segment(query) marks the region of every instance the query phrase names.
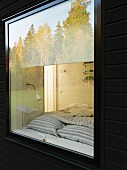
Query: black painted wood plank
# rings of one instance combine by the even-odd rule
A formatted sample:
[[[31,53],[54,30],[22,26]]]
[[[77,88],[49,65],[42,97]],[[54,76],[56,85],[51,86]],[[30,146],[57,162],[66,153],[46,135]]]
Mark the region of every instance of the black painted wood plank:
[[[0,65],[4,65],[5,63],[5,57],[2,57],[0,54]]]
[[[6,113],[4,112],[0,112],[0,119],[1,119],[5,120],[6,116]]]
[[[2,105],[5,107],[1,108],[0,107],[0,112],[4,110],[5,111],[7,110],[4,108],[7,108],[3,105],[5,105],[6,101],[6,99],[5,95],[3,96],[0,95],[0,105]]]
[[[105,162],[105,170],[126,170],[127,168],[127,166],[123,166],[123,165],[116,163],[118,162],[114,162],[107,160]]]
[[[4,39],[4,34],[2,32],[0,35],[0,41],[3,41]]]
[[[4,25],[3,23],[0,27],[0,34],[4,32]]]
[[[5,81],[5,74],[4,73],[0,73],[0,81]]]
[[[13,162],[10,162],[8,158],[8,161],[6,158],[6,160],[2,157],[5,155],[0,154],[0,159],[1,165],[0,163],[1,169],[0,170],[5,170],[3,169],[8,170],[24,170],[22,168],[17,165],[14,164],[14,160]]]
[[[127,108],[112,107],[107,107],[105,106],[104,112],[105,110],[104,116],[105,114],[105,119],[112,120],[120,121],[125,122],[127,122]]]
[[[0,88],[0,92],[1,96],[4,96],[6,91],[1,89]]]
[[[127,152],[122,152],[124,151],[117,150],[107,147],[105,147],[105,153],[106,159],[107,159],[111,161],[116,162],[119,164],[124,165],[122,166],[127,166],[127,158],[126,160],[127,156]]]
[[[127,93],[127,79],[114,79],[110,80],[112,79],[107,80],[109,79],[105,80],[105,92],[108,92],[106,93],[111,92],[116,92],[117,94],[117,92],[121,93],[125,93],[123,92]]]
[[[117,136],[118,135],[107,134],[106,132],[105,137],[105,145],[110,147],[118,149],[122,151],[127,151],[127,137]]]
[[[16,2],[20,0],[12,0],[6,1],[8,0],[2,0],[4,1],[0,2],[0,9],[1,11],[4,7],[5,8],[10,5],[15,3]]]
[[[0,138],[2,138],[6,136],[7,134],[7,132],[5,128],[1,127],[0,128]]]
[[[27,145],[22,145],[18,143],[7,140],[6,139],[6,143],[3,139],[2,142],[1,141],[0,145],[3,145],[4,148],[8,148],[13,150],[14,149],[15,154],[17,150],[17,153],[22,152],[23,155],[24,153],[27,157],[31,157],[31,161],[34,160],[34,163],[40,167],[40,168],[44,166],[45,168],[46,166],[46,170],[48,169],[49,170],[55,169],[62,170],[69,169],[73,168],[73,170],[84,170],[82,169],[86,170],[85,166],[84,168],[83,168],[79,166],[73,165],[73,161],[72,163],[66,162],[66,160],[61,160],[51,156],[50,154],[50,156],[37,151],[37,149],[34,150],[32,147],[30,149],[28,144],[28,148],[27,146],[26,148]],[[56,162],[56,164],[53,163]],[[36,148],[35,145],[34,147]],[[48,166],[47,164],[48,161]]]
[[[18,148],[18,146],[15,148],[13,148],[13,147],[6,144],[1,143],[6,149],[7,147],[7,152],[14,155],[14,157],[17,156],[17,152],[18,154],[18,160],[20,161],[21,158],[24,157],[21,162],[23,163],[24,162],[28,162],[26,163],[32,167],[33,165],[33,168],[41,168],[44,163],[44,168],[45,166],[45,157],[44,159],[43,155],[37,159],[37,157],[35,156],[33,151],[31,151],[30,153],[29,149],[25,148],[22,148],[22,150]],[[29,159],[30,156],[31,162]],[[17,144],[13,145],[16,146],[16,145]],[[27,152],[28,150],[29,152]],[[34,166],[35,163],[35,167]]]
[[[4,60],[3,59],[5,56],[5,50],[0,50],[0,54],[1,58],[0,60]]]
[[[127,35],[123,36],[122,36],[111,38],[106,39],[105,46],[105,51],[107,52],[111,51],[120,50],[127,49]]]
[[[109,79],[107,78],[121,79],[126,79],[127,77],[127,65],[114,65],[112,66],[105,66],[104,74],[105,78],[106,78]]]
[[[5,164],[1,164],[0,167],[1,170],[8,170],[8,168],[3,165]],[[2,162],[1,159],[0,161]]]
[[[108,93],[106,94],[105,95],[105,106],[110,106],[119,107],[123,107],[127,108],[127,94],[112,93]]]
[[[13,4],[10,5],[6,7],[6,11],[5,9],[0,10],[0,18],[3,19],[10,16],[22,11],[29,8],[30,7],[40,2],[44,2],[41,0],[35,0],[23,1],[23,2],[20,0],[18,1],[17,1]]]
[[[8,168],[3,165],[5,164],[1,164],[0,167],[1,170],[8,170]],[[1,162],[2,162],[2,161],[1,160]]]
[[[5,128],[6,124],[6,121],[1,119],[0,120],[0,127]]]
[[[105,34],[106,37],[118,36],[127,34],[127,20],[126,20],[124,21],[123,21],[111,24],[107,25],[105,29],[106,33]]]
[[[5,82],[0,81],[0,90],[2,90],[6,88],[5,83]]]
[[[105,65],[120,64],[126,64],[127,62],[127,50],[123,50],[119,51],[109,52],[105,53]]]
[[[106,6],[105,7],[107,10],[118,7],[124,5],[126,5],[127,3],[127,1],[125,0],[115,1],[117,0],[106,0],[105,2]]]
[[[40,170],[34,162],[35,161],[31,159],[30,161],[30,157],[25,156],[27,155],[27,153],[23,154],[22,151],[16,152],[15,151],[15,147],[14,149],[10,149],[8,146],[5,151],[5,147],[0,147],[0,151],[4,156],[5,154],[5,160],[7,159],[6,157],[10,158],[8,159],[9,161],[14,162],[14,164],[19,166],[20,167],[24,168],[25,169],[29,167],[29,169],[35,169]],[[4,146],[3,144],[2,146]],[[32,155],[31,156],[32,158]],[[42,162],[43,164],[43,161]]]
[[[3,73],[7,72],[6,71],[5,65],[0,65],[0,74]]]
[[[6,114],[5,111],[6,111],[6,107],[4,101],[0,101],[0,114]]]
[[[127,122],[123,122],[108,120],[106,120],[105,123],[105,132],[109,133],[110,134],[119,135],[120,136],[127,137]]]
[[[8,153],[12,153],[12,151],[15,157],[18,153],[18,156],[19,160],[22,156],[23,154],[24,156],[23,162],[25,159],[26,163],[30,164],[29,157],[31,161],[35,163],[34,164],[38,165],[39,168],[39,165],[41,169],[41,167],[44,163],[44,168],[45,166],[46,157],[42,154],[41,154],[36,151],[26,147],[27,146],[23,146],[16,143],[10,141],[6,141],[6,143],[3,141],[2,140],[0,144],[3,145],[4,148],[7,148]],[[49,165],[51,163],[50,161]],[[41,161],[42,160],[44,161]]]
[[[3,24],[3,21],[1,19],[0,22],[0,28]]]
[[[4,65],[0,65],[0,74],[3,73],[5,73],[6,69]],[[0,64],[1,64],[1,63],[0,62]]]
[[[123,5],[125,6],[122,6],[113,10],[109,11],[106,12],[106,17],[105,21],[107,24],[110,23],[117,22],[122,20],[126,20],[127,18],[127,11],[126,13],[127,9],[127,5]]]
[[[14,167],[16,167],[20,169],[20,166],[22,170],[24,169],[27,170],[35,170],[33,169],[38,170],[40,170],[38,167],[30,165],[31,161],[30,159],[28,163],[27,161],[26,163],[23,161],[25,157],[25,155],[21,155],[23,156],[19,159],[19,158],[18,154],[14,155],[13,156],[13,151],[11,151],[11,154],[6,151],[6,148],[0,148],[0,151],[3,156],[3,158],[6,160],[4,161],[8,160],[14,164]],[[42,167],[42,170],[44,170],[46,169]]]
[[[0,40],[0,49],[4,49],[5,45],[5,42],[3,41],[1,42]]]

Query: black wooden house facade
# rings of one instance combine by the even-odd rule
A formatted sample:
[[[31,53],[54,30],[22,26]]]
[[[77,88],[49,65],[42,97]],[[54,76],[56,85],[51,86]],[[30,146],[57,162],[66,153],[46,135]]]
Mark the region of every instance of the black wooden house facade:
[[[102,0],[102,55],[103,61],[101,62],[102,66],[102,96],[101,100],[102,104],[101,113],[101,130],[100,153],[100,161],[99,165],[92,165],[89,161],[82,163],[80,163],[80,155],[78,159],[79,164],[72,158],[68,160],[65,156],[60,157],[56,154],[54,154],[54,149],[51,147],[45,146],[41,152],[39,149],[42,146],[35,147],[35,143],[31,143],[29,147],[29,140],[24,138],[24,142],[21,142],[20,138],[15,141],[13,137],[9,138],[8,135],[8,124],[9,124],[7,116],[8,114],[7,101],[8,95],[6,87],[8,83],[6,77],[6,61],[7,63],[5,52],[5,26],[2,20],[7,17],[19,12],[27,9],[41,2],[40,0],[0,0],[0,170],[54,170],[70,170],[68,169],[77,170],[97,169],[104,170],[127,170],[127,0],[122,0],[118,1],[114,0]],[[60,152],[61,156],[63,154],[61,150]],[[55,151],[59,152],[59,149],[55,150]]]

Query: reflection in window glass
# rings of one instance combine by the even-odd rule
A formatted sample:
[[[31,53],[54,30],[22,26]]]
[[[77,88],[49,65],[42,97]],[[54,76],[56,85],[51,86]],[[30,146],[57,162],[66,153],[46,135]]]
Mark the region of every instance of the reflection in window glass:
[[[10,96],[11,131],[23,135],[37,139],[43,142],[45,142],[86,155],[93,157],[94,155],[94,0],[89,1],[83,0],[70,0],[25,18],[9,24],[9,66],[10,72],[9,76]]]

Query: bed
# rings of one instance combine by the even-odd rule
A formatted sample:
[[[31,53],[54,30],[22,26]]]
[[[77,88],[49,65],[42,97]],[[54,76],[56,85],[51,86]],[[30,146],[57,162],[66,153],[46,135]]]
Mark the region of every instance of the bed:
[[[91,105],[79,104],[73,104],[69,106],[58,111],[55,111],[44,113],[31,121],[28,125],[21,130],[17,130],[16,132],[28,136],[28,135],[37,139],[45,141],[49,143],[57,145],[83,153],[93,156],[94,138],[94,121],[93,108]]]

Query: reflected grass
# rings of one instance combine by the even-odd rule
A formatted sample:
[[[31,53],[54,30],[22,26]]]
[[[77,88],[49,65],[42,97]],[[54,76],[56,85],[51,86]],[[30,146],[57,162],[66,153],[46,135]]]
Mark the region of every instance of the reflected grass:
[[[37,92],[41,98],[42,99],[37,101],[36,98],[36,94],[34,90],[23,90],[11,91],[10,101],[11,119],[11,129],[15,129],[16,127],[17,122],[17,118],[19,113],[16,109],[17,106],[28,106],[34,108],[43,110],[43,102],[44,104],[43,98],[44,100],[43,95],[43,88],[39,89],[38,88]]]

